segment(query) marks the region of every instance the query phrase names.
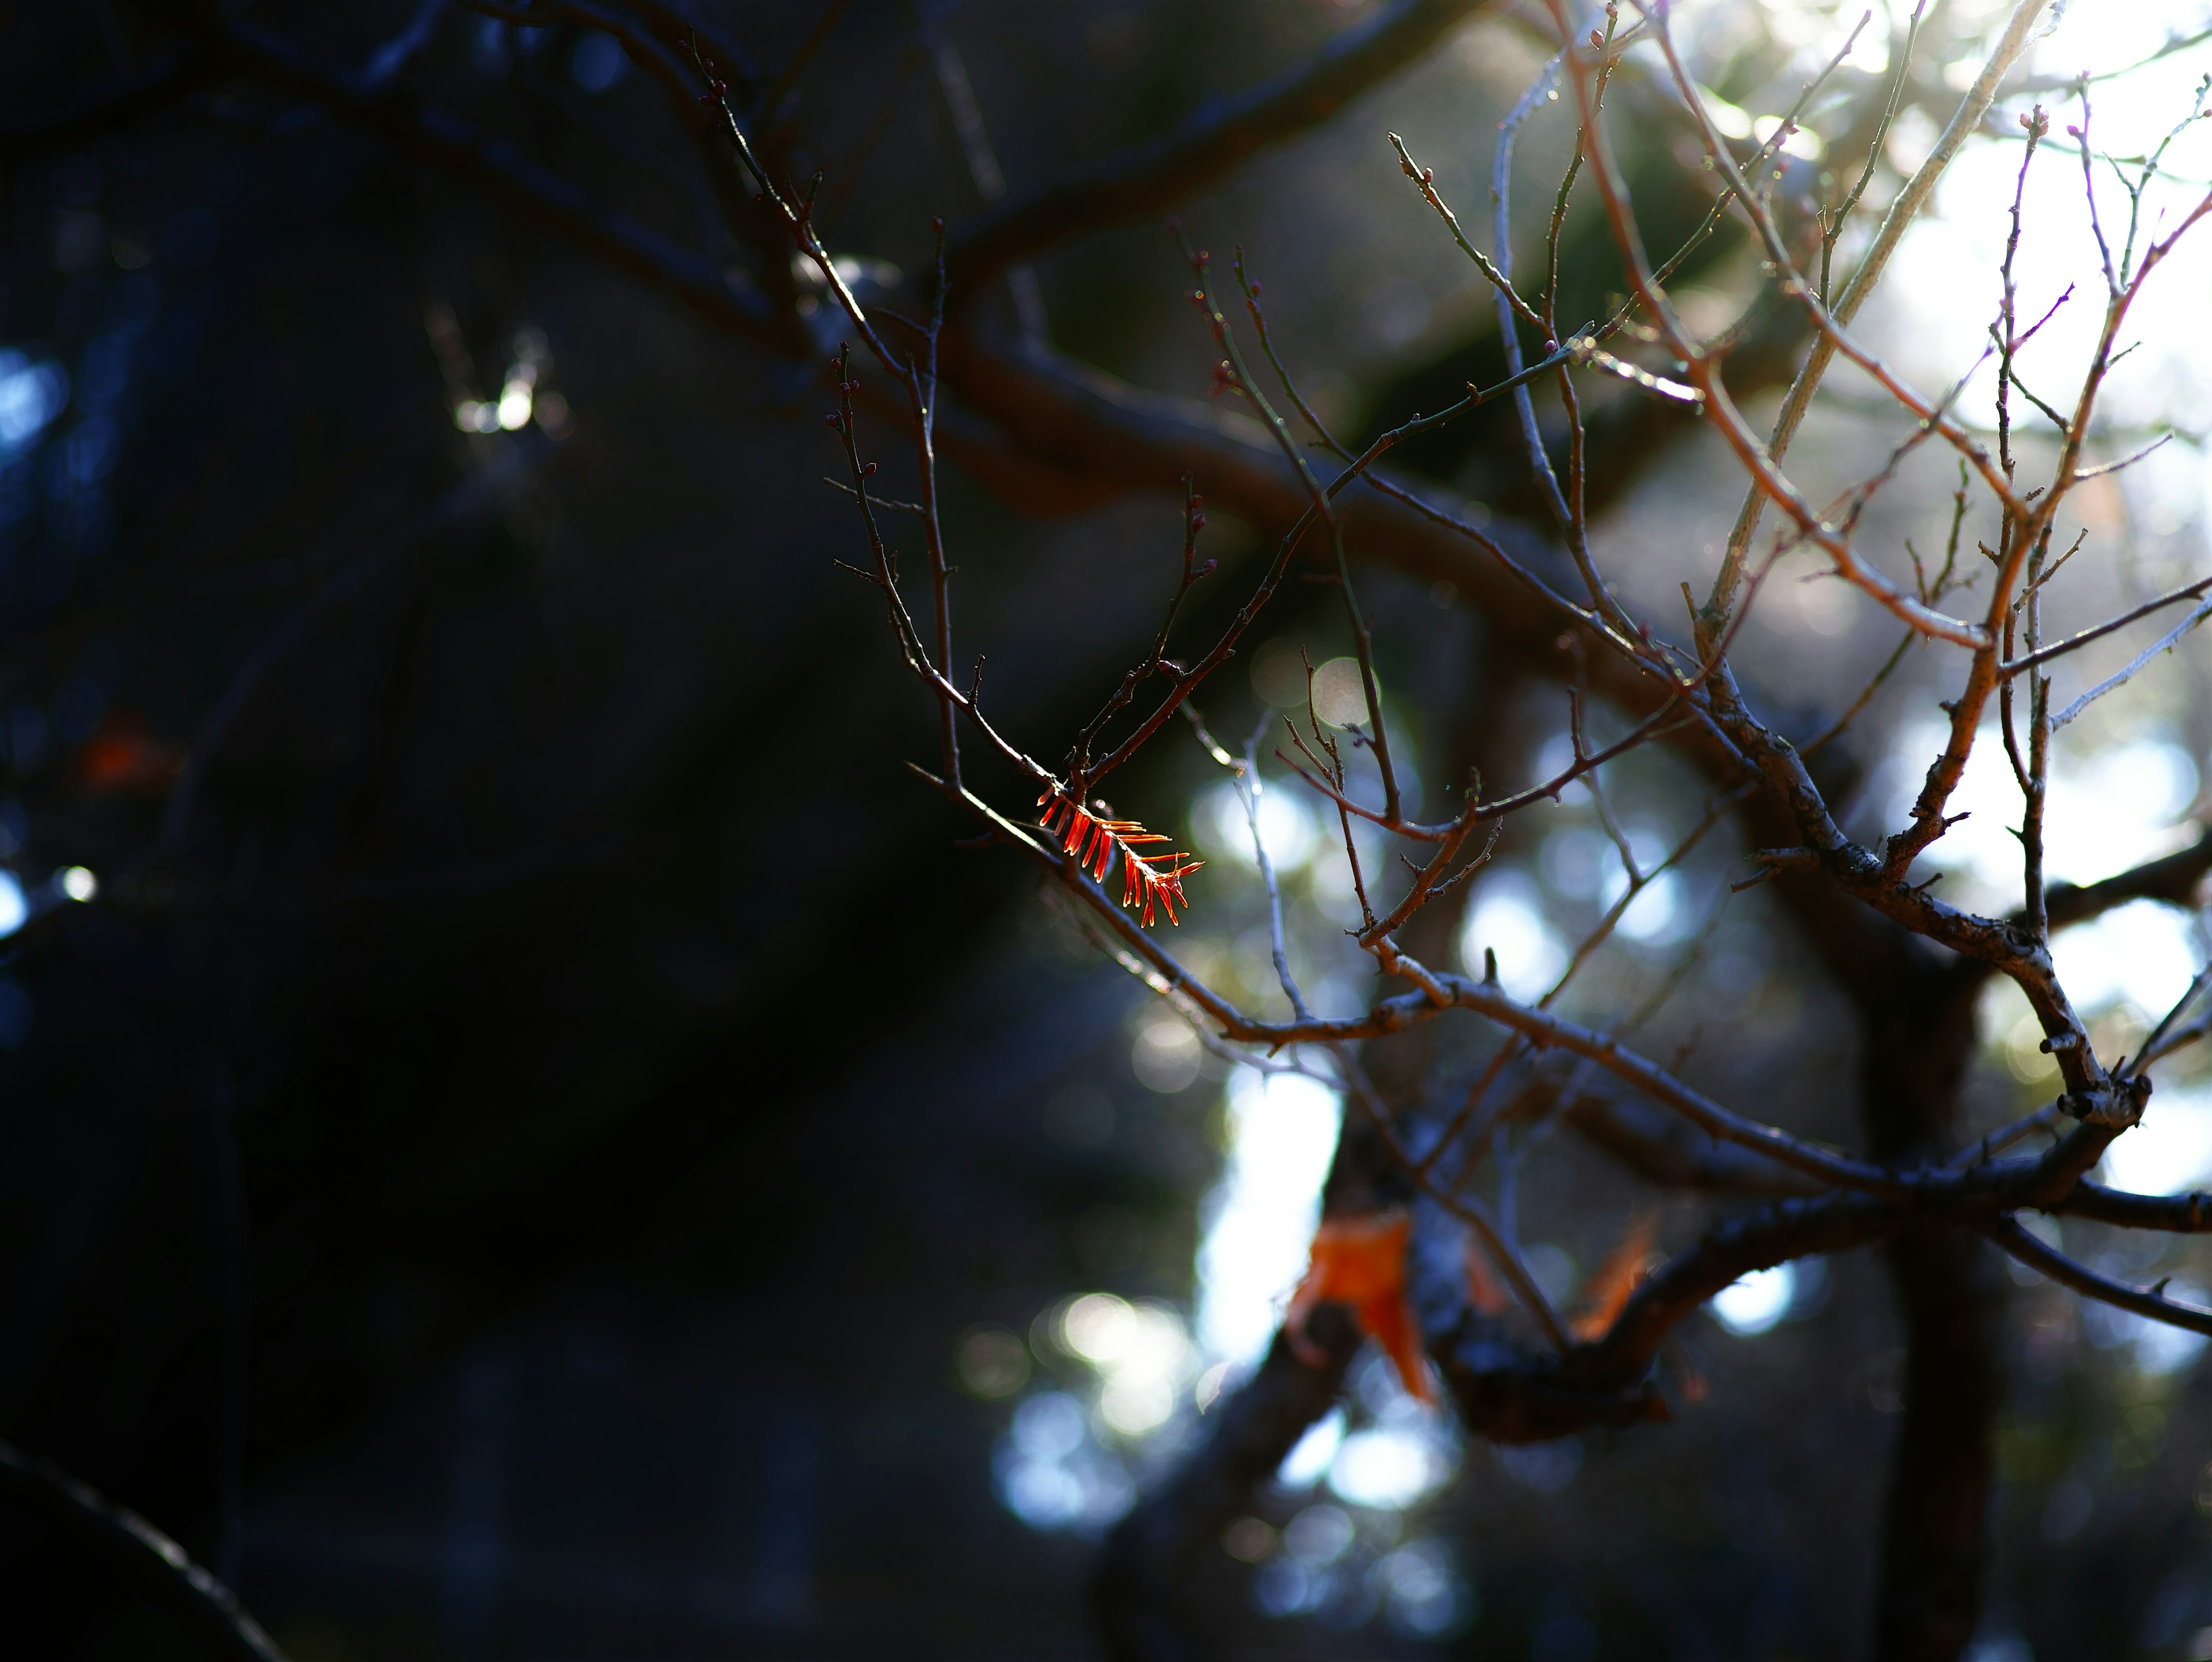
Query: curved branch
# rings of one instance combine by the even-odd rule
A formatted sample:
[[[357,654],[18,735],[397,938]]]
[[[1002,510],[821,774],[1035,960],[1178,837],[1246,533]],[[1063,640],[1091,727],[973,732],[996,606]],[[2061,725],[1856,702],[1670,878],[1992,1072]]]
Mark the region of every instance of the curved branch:
[[[68,109],[31,120],[11,122],[0,128],[0,156],[18,161],[41,151],[79,146],[175,106],[210,78],[211,56],[204,51],[185,51],[175,53],[122,87],[80,100]]]
[[[1818,1191],[1810,1180],[1741,1149],[1686,1132],[1680,1121],[1638,1101],[1583,1097],[1561,1110],[1562,1121],[1587,1141],[1644,1180],[1661,1186],[1747,1196],[1804,1196]]]
[[[283,1655],[227,1587],[189,1558],[179,1544],[131,1509],[117,1505],[53,1464],[0,1440],[0,1497],[41,1517],[96,1556],[141,1595],[168,1612],[203,1653],[237,1662],[284,1662]]]
[[[2212,1336],[2212,1311],[2165,1298],[2158,1288],[2141,1289],[2107,1279],[2050,1247],[2008,1216],[1993,1220],[1983,1226],[1983,1233],[2010,1255],[2075,1291],[2147,1318]]]
[[[730,333],[772,348],[788,345],[783,328],[763,307],[748,305],[705,257],[681,247],[622,213],[601,207],[570,180],[535,163],[506,139],[482,133],[450,112],[396,97],[373,95],[315,66],[282,38],[242,21],[233,21],[217,39],[216,67],[319,106],[339,120],[373,133],[404,155],[465,183],[521,216],[678,299],[705,320]]]
[[[1905,1195],[1911,1186],[1896,1172],[1842,1155],[1736,1115],[1612,1037],[1512,999],[1493,983],[1420,967],[1401,956],[1401,972],[1419,983],[1422,989],[1381,1001],[1359,1017],[1269,1022],[1253,1020],[1191,974],[1155,940],[1123,913],[1070,858],[1030,840],[1024,844],[1075,889],[1135,957],[1212,1020],[1224,1039],[1279,1049],[1295,1044],[1336,1044],[1395,1033],[1454,1008],[1470,1010],[1520,1034],[1540,1049],[1555,1048],[1585,1058],[1672,1110],[1714,1138],[1734,1143],[1832,1185],[1892,1196]]]
[[[1224,100],[1207,102],[1176,131],[989,214],[963,233],[947,253],[951,291],[973,296],[1007,266],[1084,233],[1161,213],[1224,175],[1261,149],[1322,124],[1357,96],[1423,57],[1442,36],[1491,3],[1493,0],[1403,0],[1371,21],[1340,34],[1308,63]]]
[[[1646,1368],[1673,1327],[1700,1306],[1743,1275],[1803,1257],[1840,1251],[1882,1238],[1913,1222],[1913,1213],[1866,1195],[1832,1193],[1815,1197],[1784,1202],[1716,1226],[1695,1247],[1670,1262],[1638,1287],[1609,1330],[1577,1358],[1595,1375],[1617,1377]]]

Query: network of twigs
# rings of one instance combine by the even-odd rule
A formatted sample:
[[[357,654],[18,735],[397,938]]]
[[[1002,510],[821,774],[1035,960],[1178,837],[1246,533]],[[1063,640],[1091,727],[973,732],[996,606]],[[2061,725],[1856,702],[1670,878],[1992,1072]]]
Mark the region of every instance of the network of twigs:
[[[950,575],[936,493],[937,346],[946,296],[941,224],[932,315],[921,321],[870,313],[849,289],[812,223],[808,201],[771,176],[708,70],[731,144],[841,307],[860,352],[899,393],[921,484],[919,502],[890,504],[872,496],[858,426],[854,354],[840,354],[836,429],[892,633],[938,708],[942,751],[929,780],[998,839],[1024,852],[1062,882],[1131,967],[1187,1013],[1208,1043],[1243,1058],[1315,1073],[1363,1105],[1423,1195],[1475,1233],[1547,1341],[1518,1364],[1544,1386],[1502,1428],[1535,1435],[1654,1412],[1650,1367],[1672,1325],[1744,1273],[1938,1220],[1976,1231],[2051,1278],[2139,1315],[2212,1334],[2212,1312],[2110,1279],[2060,1254],[2017,1221],[2030,1209],[2155,1229],[2199,1230],[2212,1221],[2202,1200],[2116,1193],[2087,1175],[2145,1111],[2153,1063],[2205,1030],[2185,1020],[2197,984],[2131,1058],[2102,1059],[2052,966],[2042,830],[2054,731],[2150,663],[2172,635],[2063,709],[2052,709],[2048,665],[2156,610],[2203,600],[2203,581],[2060,640],[2048,637],[2043,605],[2059,510],[2085,478],[2091,423],[2130,307],[2180,239],[2212,212],[2211,195],[2160,235],[2098,234],[2106,289],[2101,329],[2069,411],[2046,410],[2063,429],[2047,478],[2026,485],[2013,445],[2014,356],[2043,325],[2014,314],[2019,194],[1990,350],[1997,361],[1996,445],[1985,444],[1938,399],[1917,392],[1851,332],[1935,175],[1978,125],[2028,40],[2037,8],[2020,9],[1927,163],[1906,183],[1840,284],[1832,281],[1835,251],[1875,170],[1881,130],[1858,179],[1818,214],[1809,240],[1792,244],[1770,198],[1782,146],[1826,71],[1766,142],[1743,155],[1717,128],[1659,10],[1624,28],[1618,15],[1557,55],[1500,127],[1492,190],[1497,234],[1486,257],[1401,140],[1399,164],[1494,292],[1510,376],[1355,448],[1317,418],[1277,353],[1240,254],[1226,295],[1214,260],[1184,244],[1195,306],[1218,354],[1214,382],[1261,418],[1307,502],[1219,637],[1184,662],[1167,656],[1168,625],[1058,771],[1033,758],[981,708],[979,679],[955,668]],[[1771,793],[1786,805],[1800,841],[1756,853],[1760,879],[1801,870],[1925,940],[1991,967],[2026,994],[2063,1080],[2057,1101],[1946,1164],[1902,1168],[1852,1157],[1732,1111],[1624,1044],[1480,979],[1420,964],[1399,944],[1407,922],[1479,866],[1502,820],[1664,735],[1702,750],[1732,789]],[[1223,996],[1143,927],[1189,868],[1178,855],[1156,869],[1123,845],[1141,828],[1085,804],[1225,663],[1303,551],[1324,558],[1341,596],[1363,684],[1365,716],[1334,736],[1310,710],[1276,752],[1336,818],[1359,901],[1358,945],[1408,989],[1346,1020],[1311,1014],[1283,953],[1281,909],[1254,819],[1289,1020],[1265,1020]],[[1502,1056],[1541,1051],[1578,1058],[1620,1095],[1664,1106],[1711,1141],[1755,1154],[1794,1197],[1723,1227],[1640,1279],[1601,1330],[1571,1334],[1523,1263],[1516,1241],[1441,1158],[1469,1123],[1483,1089],[1421,1151],[1361,1080],[1357,1044],[1457,1010],[1481,1016],[1512,1037]],[[1343,524],[1346,491],[1389,494],[1453,530],[1541,596],[1564,629],[1642,682],[1645,709],[1625,738],[1593,748],[1575,705],[1572,761],[1558,773],[1492,798],[1470,788],[1451,819],[1425,824],[1407,813]],[[1728,657],[1773,561],[1804,547],[1904,626],[1904,642],[1942,642],[1965,655],[1945,738],[1905,825],[1872,848],[1844,835],[1799,751],[1753,710]],[[1722,379],[1731,337],[1702,339],[1681,320],[1666,283],[1689,248],[1661,263],[1646,250],[1606,135],[1604,97],[1626,49],[1642,40],[1661,52],[1721,186],[1699,239],[1730,214],[1752,228],[1778,297],[1804,313],[1814,341],[1771,434],[1755,431]],[[1578,375],[1606,374],[1696,409],[1741,465],[1750,488],[1705,597],[1680,637],[1629,612],[1594,562],[1584,509]],[[1516,401],[1530,467],[1579,581],[1563,593],[1448,507],[1417,498],[1376,466],[1403,439],[1504,396]],[[1934,441],[1955,451],[1970,490],[1993,505],[2000,527],[1979,607],[1955,612],[1955,561],[1905,587],[1885,575],[1855,537],[1865,507],[1914,448]],[[2021,796],[2024,906],[2013,916],[1984,916],[1948,904],[1908,874],[1945,830],[1972,744],[1994,703]],[[1873,378],[1911,424],[1882,471],[1820,507],[1784,471],[1790,443],[1826,368],[1839,356]],[[1520,126],[1563,82],[1579,124],[1553,217],[1541,285],[1516,283],[1509,229],[1510,156]],[[1560,228],[1569,197],[1588,178],[1634,290],[1603,322],[1565,331],[1555,313]],[[1041,827],[1005,815],[969,782],[963,735],[972,735],[1034,783],[1046,813]],[[882,513],[905,508],[920,522],[928,598],[925,618],[911,610]],[[1402,881],[1360,868],[1355,818],[1415,851]],[[1555,467],[1539,434],[1528,387],[1540,379],[1555,387],[1568,430],[1565,467]],[[1101,736],[1148,681],[1165,689],[1103,754]],[[2050,125],[2041,107],[2025,119],[2021,180]],[[1256,786],[1255,759],[1212,747],[1243,790]],[[1379,792],[1354,787],[1346,749],[1370,756]],[[2033,1130],[2068,1126],[2040,1155],[2008,1154]],[[1195,580],[1193,504],[1176,606]],[[1121,906],[1100,885],[1116,857],[1128,874]],[[2087,85],[2072,137],[2090,167]],[[1253,368],[1247,339],[1259,347],[1290,416]],[[1292,417],[1332,461],[1317,472]],[[1781,527],[1759,552],[1760,520],[1771,510]],[[2137,163],[2137,196],[2164,150]],[[1622,849],[1635,887],[1653,877]],[[1524,364],[1522,330],[1540,344]]]

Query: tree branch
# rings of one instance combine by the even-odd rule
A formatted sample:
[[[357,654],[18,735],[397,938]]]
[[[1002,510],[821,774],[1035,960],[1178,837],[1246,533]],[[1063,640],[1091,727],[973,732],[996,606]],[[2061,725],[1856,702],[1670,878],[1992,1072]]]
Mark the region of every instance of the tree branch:
[[[1208,101],[1175,131],[987,215],[956,239],[947,253],[951,291],[963,300],[975,295],[1009,265],[1079,235],[1162,212],[1231,172],[1257,151],[1328,121],[1346,103],[1424,56],[1441,37],[1494,0],[1402,0],[1374,19],[1340,33],[1309,62],[1226,99]]]
[[[2191,845],[2101,881],[2084,886],[2055,885],[2049,892],[2046,900],[2050,927],[2054,929],[2089,922],[2106,911],[2138,899],[2150,898],[2185,906],[2191,904],[2208,872],[2212,872],[2212,827],[2206,827]]]
[[[466,184],[542,227],[669,295],[717,328],[764,346],[789,349],[793,344],[786,327],[763,306],[747,304],[707,259],[617,210],[603,208],[564,177],[541,167],[506,139],[481,133],[451,112],[396,97],[370,95],[314,65],[282,38],[241,20],[229,21],[216,38],[216,67],[320,106],[337,119],[375,134],[404,155]]]
[[[1984,1233],[2014,1257],[2081,1294],[2146,1318],[2192,1331],[2212,1336],[2212,1311],[2167,1299],[2156,1288],[2137,1288],[2106,1278],[2045,1245],[2009,1216],[1984,1225]]]
[[[176,106],[211,77],[212,55],[204,49],[174,52],[155,67],[118,88],[99,90],[63,111],[0,126],[0,157],[16,161],[43,151],[80,146]]]
[[[165,1610],[203,1652],[237,1662],[285,1662],[283,1654],[228,1589],[187,1556],[178,1543],[129,1508],[120,1507],[52,1463],[0,1440],[0,1496],[40,1517],[92,1554],[137,1592]]]
[[[2076,1216],[2122,1227],[2182,1233],[2212,1233],[2212,1195],[2201,1191],[2173,1196],[2148,1196],[2109,1188],[2083,1178],[2063,1200],[2048,1209],[2065,1215]]]
[[[1328,1412],[1341,1391],[1344,1374],[1363,1339],[1343,1306],[1322,1305],[1313,1312],[1305,1336],[1322,1360],[1318,1367],[1303,1361],[1285,1334],[1279,1332],[1259,1369],[1210,1411],[1204,1441],[1179,1464],[1170,1480],[1143,1499],[1108,1536],[1093,1591],[1094,1606],[1113,1662],[1193,1662],[1206,1654],[1190,1585],[1204,1573],[1226,1526],[1249,1506],[1255,1488],[1273,1475],[1310,1426]]]
[[[1747,1152],[1688,1130],[1680,1120],[1649,1105],[1633,1100],[1585,1096],[1569,1103],[1561,1111],[1562,1121],[1588,1141],[1640,1177],[1659,1186],[1747,1196],[1801,1196],[1820,1192],[1815,1183]]]

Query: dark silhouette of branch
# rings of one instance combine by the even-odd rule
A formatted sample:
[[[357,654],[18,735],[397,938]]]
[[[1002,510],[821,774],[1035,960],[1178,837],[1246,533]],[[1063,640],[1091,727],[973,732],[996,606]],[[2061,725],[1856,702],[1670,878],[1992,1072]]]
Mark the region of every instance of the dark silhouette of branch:
[[[1212,1653],[1204,1641],[1190,1589],[1218,1554],[1226,1526],[1249,1507],[1254,1489],[1275,1472],[1307,1428],[1334,1403],[1362,1336],[1343,1306],[1322,1305],[1307,1324],[1306,1336],[1320,1365],[1303,1361],[1286,1335],[1279,1332],[1256,1373],[1225,1395],[1212,1410],[1203,1441],[1164,1484],[1143,1498],[1109,1533],[1094,1588],[1096,1610],[1109,1655],[1117,1662],[1197,1662]]]
[[[947,275],[956,302],[973,296],[1008,266],[1080,234],[1159,214],[1233,170],[1261,149],[1324,123],[1353,99],[1423,57],[1443,35],[1490,5],[1493,0],[1400,0],[1400,3],[1337,37],[1310,61],[1238,94],[1202,107],[1178,131],[988,214],[953,240],[947,255]]]
[[[2208,873],[2212,873],[2212,829],[2205,829],[2191,845],[2108,879],[2086,886],[2054,885],[2049,892],[2047,904],[2051,928],[2057,928],[2091,921],[2104,912],[2139,899],[2157,899],[2178,905],[2191,904]]]
[[[214,54],[195,46],[170,50],[156,64],[121,86],[94,90],[64,110],[0,125],[0,157],[18,161],[45,151],[73,148],[131,126],[149,117],[173,108],[209,81],[216,67]]]
[[[2212,1336],[2212,1311],[2166,1298],[2162,1293],[2163,1281],[2153,1288],[2137,1288],[2102,1276],[2051,1247],[2009,1217],[1984,1225],[1984,1233],[2007,1252],[2051,1278],[2087,1296],[2146,1318],[2192,1331]]]
[[[790,331],[763,306],[738,294],[704,256],[688,250],[618,211],[603,208],[565,177],[540,166],[505,139],[484,134],[450,112],[398,96],[365,94],[346,81],[318,67],[279,36],[240,20],[227,23],[217,38],[216,67],[318,105],[339,119],[374,134],[406,157],[483,192],[527,221],[586,250],[676,299],[706,321],[726,332],[770,348],[791,346]]]
[[[1562,1121],[1583,1138],[1644,1179],[1656,1185],[1745,1196],[1802,1196],[1817,1192],[1817,1185],[1749,1153],[1687,1129],[1680,1120],[1642,1101],[1583,1096],[1561,1110]]]
[[[2113,1189],[2084,1179],[2050,1210],[2123,1227],[2185,1233],[2212,1233],[2212,1194],[2198,1191],[2172,1196],[2148,1196]]]

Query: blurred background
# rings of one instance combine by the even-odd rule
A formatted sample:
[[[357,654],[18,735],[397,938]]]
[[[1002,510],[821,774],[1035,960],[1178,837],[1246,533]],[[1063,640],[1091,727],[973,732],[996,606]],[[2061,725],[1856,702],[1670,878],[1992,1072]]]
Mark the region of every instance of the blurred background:
[[[1088,1586],[1102,1538],[1264,1350],[1303,1264],[1341,1119],[1311,1082],[1231,1070],[1119,969],[1006,854],[954,846],[967,830],[902,765],[928,759],[929,711],[904,677],[878,601],[832,563],[865,557],[836,472],[821,359],[839,330],[810,293],[796,338],[728,326],[803,280],[742,235],[748,205],[700,152],[651,66],[573,8],[543,27],[434,0],[103,1],[0,12],[0,1433],[140,1510],[234,1586],[299,1662],[384,1659],[1097,1656]],[[1466,1441],[1372,1357],[1224,1538],[1206,1589],[1215,1654],[1778,1659],[1860,1654],[1903,1342],[1878,1261],[1863,1253],[1753,1277],[1684,1330],[1671,1425],[1516,1449]],[[1175,130],[1386,9],[1340,0],[859,0],[846,6],[697,0],[732,74],[777,87],[762,146],[796,178],[819,169],[824,234],[868,296],[908,304],[930,219],[975,220]],[[1382,137],[1402,136],[1471,227],[1486,222],[1496,125],[1553,46],[1537,7],[1470,8],[1415,64],[1175,205],[1206,247],[1242,247],[1316,412],[1362,439],[1503,364],[1489,293],[1407,183]],[[2008,1324],[1989,1614],[1978,1659],[2212,1656],[2212,1369],[2199,1339],[2007,1282]],[[1176,569],[1181,508],[1170,492],[1066,457],[1040,482],[989,460],[956,393],[944,480],[964,638],[1008,728],[1055,757],[1149,640]],[[1726,818],[1642,892],[1564,1007],[1589,1020],[1633,1011],[1641,1043],[1742,1111],[1848,1145],[1858,1037],[1815,957],[1765,890],[1732,897],[1747,844]],[[2209,67],[2203,0],[2081,3],[2037,50],[1911,235],[1867,332],[1924,388],[1974,369],[2021,150],[2014,115],[2073,77],[2156,61],[2097,88],[2094,130],[2116,155],[2154,143]],[[2201,246],[2154,283],[2115,380],[2099,459],[2179,436],[2084,492],[2068,630],[2201,573],[2212,517]],[[1448,576],[1364,568],[1386,700],[1432,806],[1470,762],[1517,783],[1566,746],[1564,654],[1488,616]],[[979,297],[969,328],[1009,351],[1054,356],[1200,406],[1213,357],[1158,215],[1063,237]],[[2212,742],[2212,679],[2196,637],[2062,739],[2054,874],[2086,883],[2192,841]],[[1601,557],[1647,615],[1672,620],[1741,500],[1730,462],[1692,427],[1623,387],[1593,387],[1593,498]],[[1518,993],[1541,992],[1629,880],[1586,795],[1515,821],[1455,932]],[[1269,997],[1266,914],[1241,807],[1185,733],[1163,734],[1116,804],[1208,862],[1177,941],[1194,965]],[[1813,732],[1857,696],[1897,644],[1891,624],[1797,554],[1771,575],[1737,661],[1791,731]],[[0,1511],[0,1629],[11,1655],[149,1658],[191,1653],[166,1617],[31,1515]],[[1795,0],[1702,0],[1676,7],[1679,32],[1730,137],[1765,139],[1860,10]],[[1518,1215],[1549,1290],[1565,1299],[1644,1208],[1662,1241],[1686,1240],[1705,1202],[1638,1190],[1565,1131],[1516,1148]],[[1364,1006],[1370,969],[1336,930],[1352,903],[1332,827],[1271,763],[1261,814],[1297,922],[1291,951],[1325,1013]],[[2190,910],[2136,904],[2058,948],[2103,1046],[2129,1044],[2203,961]],[[1296,581],[1199,703],[1236,747],[1350,649],[1334,595]],[[1950,661],[1909,652],[1854,727],[1846,763],[1855,834],[1899,823],[1929,749]],[[1908,21],[1884,0],[1786,148],[1785,204],[1863,163]],[[1708,200],[1679,106],[1633,59],[1616,92],[1617,139],[1655,246],[1684,236]],[[1925,155],[2003,14],[1978,0],[1936,0],[1863,217]],[[1401,453],[1408,473],[1499,529],[1537,539],[1511,419],[1466,423]],[[2106,1175],[2177,1193],[2212,1176],[2212,1085],[2179,1058]],[[2022,309],[2098,281],[2076,158],[2062,146],[2032,176]],[[1978,755],[1940,854],[1962,904],[2002,906],[2018,892],[2003,759]],[[1838,371],[1794,459],[1816,498],[1879,470],[1902,435],[1870,382]],[[1647,862],[1708,818],[1711,786],[1663,752],[1612,770],[1610,804]],[[1890,569],[1942,558],[1956,469],[1916,451],[1872,512],[1864,539]],[[2051,1094],[2027,1005],[1993,988],[1982,1006],[1977,1127]],[[2201,1250],[2068,1224],[2069,1251],[2137,1280],[2212,1288]],[[1556,107],[1531,119],[1514,177],[1525,270],[1573,140]],[[1723,230],[1678,281],[1703,328],[1735,318],[1759,285],[1742,240]],[[1596,215],[1582,200],[1564,239],[1563,321],[1599,315],[1620,285]],[[1218,627],[1271,528],[1216,508],[1196,627]],[[1754,303],[1732,381],[1762,423],[1799,343],[1793,318]],[[2044,397],[2067,403],[2095,303],[2062,311],[2030,362]],[[2172,153],[2172,198],[2212,176],[2212,145]],[[2144,644],[2081,654],[2077,691]],[[597,240],[542,205],[591,204]],[[1985,365],[1960,408],[1986,423]]]

